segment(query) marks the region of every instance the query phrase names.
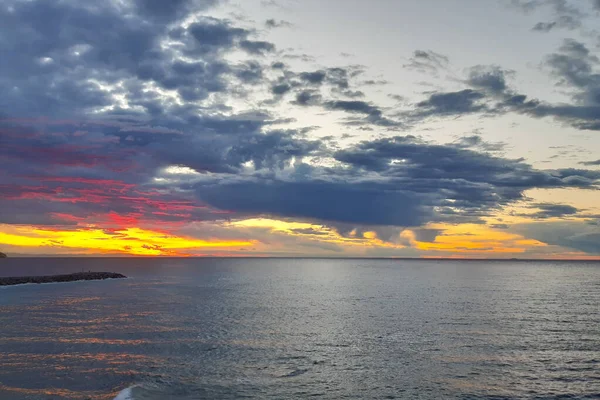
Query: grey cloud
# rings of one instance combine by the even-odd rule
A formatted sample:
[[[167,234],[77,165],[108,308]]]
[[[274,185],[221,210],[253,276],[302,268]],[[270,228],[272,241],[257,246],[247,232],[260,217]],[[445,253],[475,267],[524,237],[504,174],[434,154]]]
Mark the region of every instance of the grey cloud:
[[[204,10],[217,4],[220,0],[172,0],[168,1],[160,0],[135,0],[135,5],[140,13],[140,14],[161,20],[170,21],[174,19],[180,18],[192,9],[197,10]]]
[[[496,229],[509,229],[510,226],[507,224],[491,224],[490,227]]]
[[[357,113],[370,114],[381,114],[381,111],[376,107],[366,102],[362,101],[329,101],[325,103],[325,107],[331,110],[341,110],[349,112]]]
[[[480,135],[463,136],[453,144],[460,148],[476,148],[487,151],[500,151],[504,149],[505,145],[504,143],[491,143],[484,141]]]
[[[466,222],[483,223],[482,218],[494,210],[519,200],[525,200],[524,191],[534,188],[558,188],[563,187],[596,188],[600,173],[573,169],[545,171],[535,169],[521,160],[512,160],[445,145],[428,144],[413,137],[407,136],[363,142],[353,147],[335,152],[334,157],[346,167],[321,168],[304,166],[289,178],[257,175],[240,180],[234,178],[196,185],[195,190],[201,200],[217,208],[237,210],[241,213],[310,219],[345,225],[349,228],[360,226],[386,226],[417,227],[429,222]],[[303,152],[316,151],[317,147],[303,149]],[[547,211],[555,213],[559,210],[547,207]],[[435,232],[428,232],[430,241]],[[563,214],[570,211],[562,208]]]
[[[318,85],[322,84],[325,80],[326,76],[326,72],[321,70],[317,71],[311,72],[303,72],[299,74],[300,79],[301,79],[309,83]]]
[[[585,165],[588,166],[600,166],[600,159],[592,161],[588,161],[580,162],[579,164]]]
[[[377,80],[370,79],[362,82],[363,85],[372,86],[381,85],[385,85],[391,83],[386,80],[381,79]]]
[[[468,89],[456,92],[438,92],[431,94],[427,100],[417,103],[417,115],[422,117],[427,116],[464,114],[477,112],[485,110],[486,106],[477,102],[484,99],[485,95],[477,91]]]
[[[344,96],[351,98],[361,98],[365,97],[365,93],[361,91],[358,91],[347,90],[343,91],[340,91],[339,93]]]
[[[439,229],[418,228],[420,229],[414,229],[412,230],[415,236],[415,239],[420,242],[428,242],[432,243],[435,242],[436,238],[443,233],[443,230]]]
[[[551,10],[555,17],[554,21],[548,22],[539,22],[531,29],[539,32],[548,32],[551,30],[561,28],[572,30],[580,27],[583,19],[587,17],[585,13],[573,5],[578,3],[572,3],[565,0],[512,0],[512,5],[520,9],[525,13],[529,13],[541,7],[546,7]]]
[[[559,79],[558,84],[571,90],[573,104],[550,104],[536,99],[528,100],[525,95],[513,93],[509,90],[502,92],[502,99],[493,111],[497,113],[503,113],[509,111],[514,111],[537,118],[552,117],[565,122],[578,129],[585,130],[600,130],[600,74],[594,72],[596,67],[600,65],[600,61],[583,43],[570,39],[566,39],[557,52],[547,56],[545,63],[550,68],[553,75]]]
[[[320,70],[309,72],[301,72],[298,76],[301,80],[307,83],[318,86],[323,84],[328,83],[340,90],[346,90],[350,87],[349,78],[352,74],[352,72],[345,68],[337,67],[329,68],[325,70]]]
[[[324,107],[329,110],[338,110],[358,114],[366,114],[365,118],[361,120],[356,120],[349,123],[360,125],[371,124],[388,127],[399,127],[403,125],[400,122],[394,121],[384,117],[381,109],[365,101],[351,100],[347,101],[343,100],[336,100],[334,101],[328,101],[324,103]]]
[[[272,43],[264,41],[258,41],[244,40],[240,42],[241,48],[251,54],[259,55],[263,55],[266,53],[272,52],[275,50],[275,46]]]
[[[576,214],[580,211],[575,207],[565,204],[547,203],[535,203],[530,206],[533,208],[537,208],[541,210],[533,214],[527,214],[527,215],[537,219],[558,218],[567,216],[571,216]]]
[[[299,92],[296,96],[295,101],[292,103],[302,106],[315,105],[320,103],[322,96],[318,92],[311,90],[306,90]]]
[[[565,28],[571,30],[579,28],[581,26],[581,22],[579,19],[569,15],[564,15],[559,17],[556,21],[548,22],[540,22],[535,25],[532,29],[533,31],[542,32],[549,32],[554,29]]]
[[[271,92],[276,95],[282,95],[290,91],[291,90],[291,86],[287,83],[278,83],[280,84],[273,85],[271,88]]]
[[[515,232],[551,245],[555,245],[573,249],[592,254],[600,254],[600,231],[599,226],[573,221],[563,222],[541,222],[513,225],[510,229]]]
[[[402,66],[405,68],[416,70],[424,73],[437,74],[441,70],[445,69],[449,63],[448,57],[430,50],[415,50],[412,57],[409,59],[409,63]]]
[[[263,68],[258,62],[254,61],[249,61],[239,66],[235,69],[235,74],[242,82],[250,84],[255,84],[263,82]]]
[[[478,65],[471,68],[469,72],[469,77],[467,81],[468,84],[476,88],[486,90],[496,94],[504,92],[507,89],[506,76],[512,72],[501,69],[499,66],[486,66]]]
[[[268,19],[265,22],[265,26],[270,29],[284,27],[290,27],[294,26],[290,22],[282,20]]]
[[[388,193],[375,187],[371,189],[340,183],[316,182],[292,182],[273,181],[255,184],[248,182],[197,187],[197,193],[202,200],[218,208],[233,209],[246,213],[307,218],[314,218],[324,221],[337,221],[360,224],[387,225],[393,224],[417,226],[425,222],[424,213],[417,197],[410,193],[396,192]]]

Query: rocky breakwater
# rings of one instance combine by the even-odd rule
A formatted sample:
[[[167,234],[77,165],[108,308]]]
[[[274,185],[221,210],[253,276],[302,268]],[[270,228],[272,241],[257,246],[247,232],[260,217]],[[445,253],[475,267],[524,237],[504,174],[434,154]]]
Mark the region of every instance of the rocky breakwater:
[[[69,282],[87,280],[93,280],[116,279],[125,278],[127,277],[119,273],[103,272],[81,272],[62,275],[38,276],[20,277],[0,277],[0,286],[5,286],[14,285],[36,283],[34,284],[48,283]]]

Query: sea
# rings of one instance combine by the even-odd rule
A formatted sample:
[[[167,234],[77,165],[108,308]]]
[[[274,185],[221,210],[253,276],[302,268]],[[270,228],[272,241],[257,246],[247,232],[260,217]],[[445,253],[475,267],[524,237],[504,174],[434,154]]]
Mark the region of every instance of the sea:
[[[97,258],[10,258],[0,261],[0,276],[57,274],[91,270],[123,273],[127,279],[0,287],[0,399],[117,399],[121,400],[226,399],[600,399],[600,262],[356,259]]]

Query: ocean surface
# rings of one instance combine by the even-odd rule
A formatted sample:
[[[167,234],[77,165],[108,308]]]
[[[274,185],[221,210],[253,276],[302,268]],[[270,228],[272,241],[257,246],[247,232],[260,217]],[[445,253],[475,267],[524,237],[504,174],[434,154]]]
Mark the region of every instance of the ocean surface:
[[[20,286],[0,288],[0,399],[294,399],[311,398],[334,399],[600,399],[600,263],[588,262],[451,261],[282,259],[15,259],[0,260],[0,276],[66,273],[86,270],[124,273],[129,279]]]

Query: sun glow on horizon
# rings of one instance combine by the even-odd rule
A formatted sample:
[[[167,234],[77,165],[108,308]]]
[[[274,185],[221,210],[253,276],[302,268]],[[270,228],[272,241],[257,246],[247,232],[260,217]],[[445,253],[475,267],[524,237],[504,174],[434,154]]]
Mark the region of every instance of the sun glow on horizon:
[[[246,247],[254,245],[254,241],[244,240],[204,240],[134,227],[113,229],[87,228],[77,228],[73,230],[54,230],[29,226],[12,227],[0,225],[0,243],[25,248],[39,247],[69,249],[87,254],[124,254],[146,256],[161,256],[165,255],[180,256],[194,255],[196,249],[221,249]]]

